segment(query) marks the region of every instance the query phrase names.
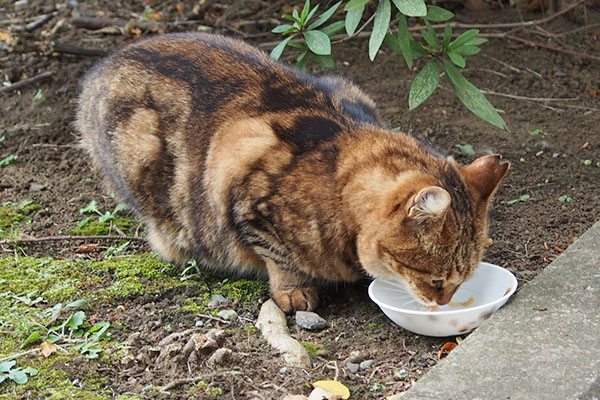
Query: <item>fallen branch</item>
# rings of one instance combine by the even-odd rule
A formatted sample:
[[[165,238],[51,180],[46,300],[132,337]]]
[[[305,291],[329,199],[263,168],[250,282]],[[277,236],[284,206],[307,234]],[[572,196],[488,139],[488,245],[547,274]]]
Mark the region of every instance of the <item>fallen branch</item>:
[[[181,385],[191,383],[196,383],[202,380],[212,378],[218,375],[223,374],[223,372],[219,372],[215,373],[210,374],[187,378],[182,378],[176,379],[170,382],[166,385],[160,389],[160,392],[166,392],[169,390]]]
[[[520,42],[526,45],[533,47],[537,47],[561,53],[569,55],[576,57],[595,61],[600,62],[600,56],[596,56],[578,52],[553,46],[547,45],[543,43],[533,41],[510,35],[505,36],[508,39]]]
[[[109,18],[89,17],[72,17],[72,24],[77,27],[92,30],[96,30],[111,26],[124,26],[127,22],[127,21]]]
[[[28,32],[30,32],[40,27],[49,21],[57,15],[57,12],[53,12],[48,14],[44,15],[38,19],[24,26],[24,30]]]
[[[13,244],[15,245],[23,243],[34,243],[52,241],[65,241],[84,240],[88,241],[97,240],[110,240],[121,241],[125,240],[134,241],[146,241],[146,238],[134,236],[101,235],[90,236],[78,235],[68,235],[66,236],[53,236],[36,238],[12,239],[6,239],[0,240],[0,245],[5,244]]]
[[[60,42],[52,42],[50,49],[50,53],[55,52],[59,53],[75,55],[91,57],[101,57],[107,54],[106,50],[85,48]]]
[[[37,75],[30,78],[25,79],[5,87],[0,88],[0,93],[3,93],[11,91],[20,89],[32,84],[40,82],[51,78],[54,73],[55,72],[49,71],[42,73]]]

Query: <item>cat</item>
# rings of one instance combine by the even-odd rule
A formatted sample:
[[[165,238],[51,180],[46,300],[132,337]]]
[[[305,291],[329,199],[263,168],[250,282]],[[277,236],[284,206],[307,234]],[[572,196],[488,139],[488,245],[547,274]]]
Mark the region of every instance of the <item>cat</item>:
[[[93,165],[104,174],[109,188],[145,222],[149,243],[167,261],[183,264],[192,258],[209,267],[234,274],[268,275],[271,297],[283,311],[314,310],[318,303],[317,283],[357,281],[366,275],[404,281],[416,299],[426,305],[448,303],[460,284],[472,275],[488,243],[487,214],[491,199],[510,166],[497,155],[484,156],[465,167],[405,134],[387,130],[377,117],[374,101],[351,82],[336,76],[314,77],[275,61],[258,49],[239,40],[208,33],[181,33],[156,36],[130,44],[98,63],[83,79],[75,125]]]

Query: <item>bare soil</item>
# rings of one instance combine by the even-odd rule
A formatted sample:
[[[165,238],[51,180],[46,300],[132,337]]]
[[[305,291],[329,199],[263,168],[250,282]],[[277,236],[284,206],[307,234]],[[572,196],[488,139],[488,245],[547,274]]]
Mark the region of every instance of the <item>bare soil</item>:
[[[481,154],[500,153],[513,165],[496,196],[491,214],[491,236],[495,242],[485,255],[485,261],[501,265],[514,273],[523,287],[600,217],[600,63],[580,55],[600,55],[600,9],[581,6],[538,27],[522,27],[511,34],[528,40],[572,51],[568,54],[504,38],[491,38],[480,55],[470,58],[465,74],[501,112],[511,131],[501,131],[478,119],[461,105],[446,83],[419,109],[408,112],[407,96],[415,71],[408,71],[400,56],[384,48],[373,64],[368,60],[367,39],[348,40],[335,46],[336,72],[353,80],[376,99],[382,116],[391,126],[416,136],[467,164]],[[0,81],[16,82],[47,71],[54,71],[53,79],[0,95],[0,160],[14,154],[16,162],[0,168],[0,202],[18,203],[28,198],[43,206],[19,234],[34,237],[66,235],[82,217],[78,210],[95,199],[101,209],[112,209],[117,203],[105,193],[76,142],[72,122],[79,80],[98,58],[67,54],[52,50],[56,42],[109,51],[144,34],[205,28],[229,35],[242,36],[256,44],[278,40],[268,33],[287,6],[255,0],[232,2],[227,9],[215,3],[204,8],[191,23],[193,2],[181,2],[181,15],[173,2],[119,1],[66,2],[31,0],[22,7],[11,1],[0,3],[0,32],[9,32],[11,39],[0,43]],[[277,399],[288,393],[309,393],[312,380],[336,377],[350,387],[356,399],[376,399],[405,390],[437,362],[437,351],[449,338],[424,338],[393,325],[367,297],[367,282],[330,289],[324,294],[319,312],[332,326],[318,333],[301,330],[290,321],[291,334],[300,341],[316,343],[323,349],[312,357],[313,369],[281,370],[284,364],[251,327],[261,303],[236,305],[238,313],[246,317],[227,326],[226,346],[233,350],[233,361],[215,369],[203,364],[193,371],[183,367],[157,368],[152,350],[133,365],[115,360],[107,364],[76,357],[68,368],[74,379],[92,369],[107,381],[105,388],[115,396],[127,393],[141,397],[166,396],[143,388],[164,385],[176,378],[205,376],[209,386],[222,389],[211,392],[192,383],[178,385],[169,391],[174,398],[213,397],[239,399]],[[180,309],[176,299],[195,294],[169,291],[156,296],[129,297],[118,317],[114,316],[116,304],[95,310],[98,320],[118,318],[122,328],[114,334],[123,341],[130,332],[141,332],[144,340],[132,342],[131,353],[135,355],[152,348],[167,334],[194,327],[197,317]],[[164,15],[154,29],[123,32],[108,29],[98,32],[73,25],[73,16],[81,15],[132,20],[131,13],[143,14],[145,3]],[[505,2],[494,2],[478,13],[453,5],[459,22],[487,24],[543,18],[540,12],[520,13]],[[84,241],[50,241],[27,245],[28,255],[74,258],[74,249]],[[352,374],[346,367],[346,359],[353,349],[364,353],[375,362],[369,369]],[[56,11],[56,17],[30,32],[14,30],[39,16]],[[144,243],[129,247],[128,253],[150,251]],[[456,145],[471,144],[476,154],[463,154]],[[43,390],[27,393],[27,398],[43,398]],[[508,29],[482,29],[482,33],[506,33]],[[4,245],[0,251],[13,252],[11,245]]]

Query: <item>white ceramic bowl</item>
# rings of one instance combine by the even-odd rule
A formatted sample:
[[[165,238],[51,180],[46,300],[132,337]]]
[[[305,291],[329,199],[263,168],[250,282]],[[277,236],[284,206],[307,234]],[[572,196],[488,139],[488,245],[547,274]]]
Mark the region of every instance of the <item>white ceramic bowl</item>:
[[[376,279],[369,285],[369,296],[393,322],[405,329],[421,335],[440,337],[458,335],[469,332],[477,327],[494,312],[504,305],[517,288],[517,280],[511,272],[499,266],[481,262],[472,277],[463,283],[453,297],[451,303],[439,307],[439,311],[428,311],[426,307],[416,302],[411,294],[405,289],[400,287],[398,283],[382,279]]]

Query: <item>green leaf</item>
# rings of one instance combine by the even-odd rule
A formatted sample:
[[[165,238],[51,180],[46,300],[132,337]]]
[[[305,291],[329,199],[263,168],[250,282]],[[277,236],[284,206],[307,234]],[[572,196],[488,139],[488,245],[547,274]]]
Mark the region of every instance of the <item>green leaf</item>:
[[[295,17],[289,14],[285,14],[281,16],[283,17],[281,18],[292,21],[293,22],[300,22],[298,21],[297,21]],[[296,13],[297,15],[297,12]]]
[[[398,9],[401,13],[407,16],[414,17],[422,17],[426,16],[427,12],[427,8],[423,0],[392,0]]]
[[[470,155],[474,155],[475,153],[475,152],[473,148],[470,144],[460,145],[462,144],[456,144],[455,147],[456,147],[464,154]]]
[[[283,33],[288,31],[292,29],[294,29],[292,25],[288,24],[282,24],[272,29],[271,33]]]
[[[314,59],[316,63],[326,68],[335,68],[336,64],[333,58],[329,55],[315,55]]]
[[[478,46],[479,46],[488,42],[488,39],[479,37],[475,37],[465,44],[469,45]]]
[[[109,211],[106,211],[105,214],[100,216],[98,220],[98,221],[102,223],[107,222],[114,220],[115,216]]]
[[[464,58],[461,55],[454,52],[450,52],[449,54],[448,52],[448,57],[450,58],[453,63],[462,68],[464,68],[466,64],[466,62]]]
[[[300,53],[296,60],[298,62],[302,62],[305,58],[308,53],[308,49],[306,49]]]
[[[0,384],[2,383],[8,378],[6,374],[0,374]]]
[[[42,336],[41,335],[38,331],[34,331],[27,337],[21,346],[21,348],[25,348],[28,344],[35,341],[42,340]]]
[[[123,203],[119,203],[115,208],[113,211],[114,216],[115,215],[120,212],[124,210],[126,207],[127,206]]]
[[[345,18],[345,25],[346,31],[349,36],[352,36],[356,30],[362,18],[365,8],[365,6],[359,6],[361,7],[354,8],[347,11]]]
[[[299,13],[298,14],[298,10],[294,8],[292,12],[292,16],[296,22],[302,23],[302,19]]]
[[[344,29],[345,22],[340,20],[333,23],[322,28],[321,31],[330,37],[340,32]]]
[[[34,376],[38,375],[38,370],[36,368],[30,367],[25,367],[27,368],[23,369],[23,372],[33,377]]]
[[[319,4],[317,4],[310,12],[307,16],[304,22],[304,24],[308,23],[308,22],[314,15],[318,9],[319,8]]]
[[[422,68],[413,81],[410,89],[409,98],[409,109],[412,110],[420,105],[437,89],[439,82],[439,68],[436,60],[432,60]]]
[[[429,6],[427,14],[424,18],[432,22],[443,22],[452,19],[455,15],[450,11],[440,7],[431,5],[433,6]]]
[[[452,26],[448,23],[445,27],[443,37],[443,49],[445,53],[449,53],[449,44],[452,38]]]
[[[42,99],[43,97],[43,91],[40,87],[31,101],[36,102]]]
[[[306,47],[306,45],[302,43],[290,42],[288,45],[288,46],[299,49],[305,49]]]
[[[476,37],[480,30],[476,29],[471,29],[463,33],[449,45],[449,49],[455,49],[460,47],[471,41],[472,39]]]
[[[411,36],[408,30],[406,18],[404,15],[400,15],[398,25],[398,45],[404,58],[408,68],[412,70],[413,62],[413,53],[410,44],[410,40]]]
[[[330,19],[337,9],[342,2],[343,1],[339,1],[339,2],[335,4],[327,10],[322,14],[319,17],[315,22],[308,27],[308,31],[309,30],[315,29],[322,25]]]
[[[293,36],[289,36],[289,37],[285,39],[281,42],[274,48],[273,49],[270,54],[270,57],[278,61],[285,48],[288,43],[292,40]]]
[[[423,45],[411,36],[409,36],[409,41],[412,53],[414,58],[416,58],[425,56],[429,55],[429,52],[425,49]]]
[[[89,336],[91,340],[96,341],[98,341],[104,337],[106,338],[105,333],[108,329],[110,327],[110,323],[108,322],[100,322],[95,324],[86,332],[85,337]]]
[[[329,37],[324,33],[320,31],[316,30],[312,30],[303,33],[304,38],[309,49],[314,53],[318,55],[327,55],[331,54],[331,45]]]
[[[463,56],[470,56],[478,54],[481,50],[479,47],[471,45],[464,45],[454,50],[453,53],[459,54]]]
[[[363,7],[370,1],[368,0],[352,0],[348,2],[344,8],[345,11],[348,11],[356,8]]]
[[[459,100],[473,113],[487,122],[499,128],[506,129],[506,124],[502,118],[491,104],[475,86],[466,80],[456,67],[446,60],[443,60],[444,69],[448,77]]]
[[[85,318],[85,313],[82,311],[78,311],[72,315],[65,321],[64,326],[68,328],[72,331],[74,332],[75,331],[82,325]]]
[[[87,225],[92,219],[92,217],[89,217],[83,220],[79,221],[76,223],[79,228],[80,228]]]
[[[425,40],[431,47],[434,52],[437,52],[439,47],[439,43],[436,32],[435,31],[431,26],[431,24],[426,20],[425,19],[426,29],[421,30],[422,35]]]
[[[16,365],[16,361],[15,360],[12,360],[8,361],[0,362],[0,372],[9,372],[14,365]]]
[[[65,310],[73,308],[80,308],[84,307],[87,303],[88,302],[84,299],[80,299],[72,302],[68,304],[64,307]]]
[[[17,370],[11,370],[8,375],[8,378],[12,380],[16,383],[21,385],[27,383],[28,379],[27,375],[21,370],[19,369],[15,369]]]
[[[5,158],[1,160],[0,161],[0,167],[7,166],[14,163],[15,159],[15,157],[14,155],[10,155]]]
[[[390,23],[391,15],[391,5],[389,0],[380,0],[375,16],[373,30],[370,36],[369,43],[369,58],[373,61],[377,54],[380,47],[384,40]]]
[[[80,214],[85,214],[96,213],[101,215],[100,211],[98,210],[96,201],[94,200],[92,200],[86,207],[82,208],[79,209]]]
[[[307,16],[310,9],[310,0],[306,0],[303,8],[300,15],[300,20],[303,25],[305,21]]]

